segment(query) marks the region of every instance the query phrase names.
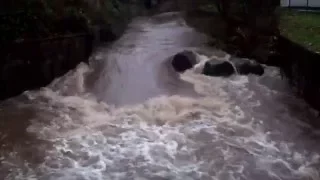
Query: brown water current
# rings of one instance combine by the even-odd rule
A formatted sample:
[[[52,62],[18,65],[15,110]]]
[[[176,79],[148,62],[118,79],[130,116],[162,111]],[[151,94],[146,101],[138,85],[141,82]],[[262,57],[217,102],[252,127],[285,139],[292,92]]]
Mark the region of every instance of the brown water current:
[[[149,17],[140,17],[133,20],[125,34],[113,44],[99,48],[91,58],[90,65],[82,64],[64,76],[57,79],[48,86],[39,90],[26,92],[19,96],[0,103],[0,179],[9,180],[139,180],[288,180],[320,180],[320,149],[319,140],[320,132],[309,126],[307,122],[317,117],[305,103],[291,95],[286,84],[280,77],[277,68],[266,67],[266,74],[260,77],[235,75],[228,78],[207,77],[199,73],[204,62],[213,56],[223,59],[231,58],[225,53],[207,46],[208,37],[187,26],[179,13],[167,13]],[[186,49],[197,52],[200,64],[180,75],[174,72],[168,60],[176,53]]]

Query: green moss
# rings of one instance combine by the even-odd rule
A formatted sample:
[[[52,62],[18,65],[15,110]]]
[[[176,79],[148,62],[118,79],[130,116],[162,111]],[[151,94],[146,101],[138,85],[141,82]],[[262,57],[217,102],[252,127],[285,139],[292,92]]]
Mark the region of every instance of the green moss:
[[[316,52],[320,52],[320,13],[310,12],[302,12],[295,10],[291,10],[284,9],[282,12],[280,22],[280,29],[282,34],[295,42],[299,43],[299,44],[303,45],[309,49]]]

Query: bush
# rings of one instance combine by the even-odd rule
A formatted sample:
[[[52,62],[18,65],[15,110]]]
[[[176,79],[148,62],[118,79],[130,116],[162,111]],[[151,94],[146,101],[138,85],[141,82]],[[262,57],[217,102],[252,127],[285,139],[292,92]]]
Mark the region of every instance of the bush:
[[[274,46],[275,44],[274,37],[278,35],[279,33],[278,25],[279,19],[276,12],[279,2],[278,0],[212,0],[211,2],[215,5],[220,15],[224,20],[227,24],[226,35],[224,40],[228,46],[227,50],[231,53],[246,57],[255,58],[265,63],[270,55],[274,52]]]
[[[29,1],[21,0],[13,0],[15,1],[1,2],[0,5],[0,11],[4,13],[0,17],[0,32],[2,35],[0,38],[0,42],[5,43],[21,40],[56,36],[71,33],[87,32],[92,24],[110,24],[115,23],[118,21],[124,21],[126,17],[130,17],[130,10],[129,6],[117,0],[92,1],[90,0],[27,0]]]

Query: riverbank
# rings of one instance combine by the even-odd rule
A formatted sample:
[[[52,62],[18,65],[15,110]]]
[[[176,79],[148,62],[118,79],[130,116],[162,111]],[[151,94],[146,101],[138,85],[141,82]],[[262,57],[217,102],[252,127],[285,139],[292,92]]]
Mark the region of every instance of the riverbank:
[[[275,53],[271,56],[264,56],[266,64],[278,67],[281,71],[284,79],[288,81],[292,88],[286,93],[295,93],[300,98],[304,99],[311,107],[320,112],[320,98],[319,94],[320,84],[319,71],[318,69],[320,65],[319,63],[320,55],[294,41],[291,40],[284,36],[277,36],[276,44],[274,47]],[[223,37],[226,37],[226,23],[220,18],[219,13],[200,10],[190,12],[186,12],[184,16],[188,24],[199,31],[209,35],[213,38],[210,41],[210,45],[220,49],[225,49],[228,53],[228,49]],[[303,33],[307,35],[308,31],[302,32],[299,30],[290,29],[291,32],[297,33]],[[309,123],[320,127],[319,120],[315,120]],[[292,22],[287,24],[293,25],[295,23]],[[263,63],[263,60],[255,59]],[[311,39],[309,36],[303,38]],[[313,46],[313,48],[317,48],[317,46]],[[231,52],[231,54],[236,55]]]
[[[94,179],[98,180],[113,179],[121,180],[136,179],[192,179],[196,180],[217,179],[242,179],[253,180],[257,179],[306,180],[319,180],[319,157],[320,147],[317,142],[318,133],[301,121],[307,121],[313,117],[305,109],[306,104],[288,93],[286,84],[281,81],[276,68],[267,67],[264,76],[256,76],[206,77],[191,70],[181,74],[174,73],[168,65],[168,58],[183,50],[195,50],[202,59],[218,56],[224,58],[230,57],[207,45],[208,37],[185,24],[179,13],[166,13],[157,16],[136,18],[131,23],[123,36],[109,46],[100,47],[94,56],[90,65],[82,64],[45,88],[25,93],[0,104],[0,145],[0,179],[6,180],[47,179]]]
[[[64,1],[60,3],[34,0],[29,2],[21,2],[21,4],[2,4],[1,8],[7,7],[0,16],[0,48],[1,46],[0,55],[1,59],[0,66],[0,100],[15,96],[26,90],[30,90],[45,86],[50,83],[53,79],[62,75],[74,68],[81,62],[88,62],[88,59],[95,46],[97,46],[101,43],[114,41],[124,33],[127,25],[133,17],[148,12],[143,3],[136,3],[132,1],[125,2],[114,0],[100,2],[96,3],[84,1],[80,1],[74,2]]]
[[[320,12],[298,11],[300,10],[290,9],[282,9],[281,12],[280,26],[281,34],[286,37],[295,42],[302,45],[310,50],[315,52],[320,53]]]
[[[300,11],[296,9],[281,9],[280,30],[281,35],[278,37],[277,48],[277,56],[275,56],[275,61],[282,62],[277,65],[279,65],[284,76],[292,86],[292,91],[307,102],[315,109],[319,112],[320,110],[320,76],[319,71],[320,61],[320,12],[314,11]],[[319,119],[314,124],[320,127]]]

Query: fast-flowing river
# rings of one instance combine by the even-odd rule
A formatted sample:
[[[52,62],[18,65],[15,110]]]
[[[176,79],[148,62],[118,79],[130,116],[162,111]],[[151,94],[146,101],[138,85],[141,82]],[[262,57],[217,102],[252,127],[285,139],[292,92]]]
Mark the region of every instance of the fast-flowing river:
[[[265,75],[260,77],[235,75],[229,78],[207,77],[198,73],[194,70],[190,70],[180,75],[174,72],[168,62],[168,58],[178,52],[187,49],[196,51],[201,60],[213,56],[228,59],[229,55],[206,46],[208,37],[187,26],[179,13],[168,13],[149,17],[140,17],[133,20],[125,34],[113,44],[98,49],[91,59],[90,65],[81,64],[63,77],[57,79],[48,86],[39,90],[26,92],[19,96],[0,103],[0,179],[11,180],[140,180],[320,180],[320,156],[319,131],[314,130],[305,123],[316,117],[306,104],[293,96],[275,68],[267,67]]]

